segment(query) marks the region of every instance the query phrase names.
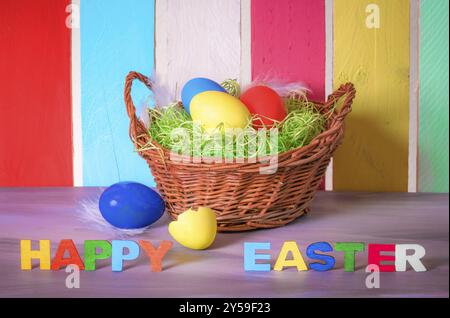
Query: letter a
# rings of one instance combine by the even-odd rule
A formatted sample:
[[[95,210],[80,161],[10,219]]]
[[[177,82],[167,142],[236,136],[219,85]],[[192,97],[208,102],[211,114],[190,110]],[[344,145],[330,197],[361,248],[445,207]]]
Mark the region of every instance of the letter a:
[[[380,9],[378,5],[374,4],[368,4],[366,8],[366,13],[370,13],[366,18],[366,27],[370,29],[376,28],[377,29],[381,28],[380,27]]]
[[[367,288],[369,289],[376,288],[380,288],[380,270],[377,264],[369,264],[366,268],[365,272],[370,273],[366,278],[365,283]]]

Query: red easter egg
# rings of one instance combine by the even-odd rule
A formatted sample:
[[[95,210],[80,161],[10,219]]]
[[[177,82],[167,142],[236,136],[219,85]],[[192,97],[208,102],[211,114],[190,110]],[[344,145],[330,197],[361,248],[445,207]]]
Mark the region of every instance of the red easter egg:
[[[281,121],[286,117],[286,110],[283,101],[276,91],[267,86],[258,85],[250,88],[240,95],[240,99],[247,107],[251,114],[256,114],[261,116],[261,120],[254,120],[253,124],[254,128],[258,128],[262,127],[262,123],[268,127],[273,127],[274,121],[272,120]]]

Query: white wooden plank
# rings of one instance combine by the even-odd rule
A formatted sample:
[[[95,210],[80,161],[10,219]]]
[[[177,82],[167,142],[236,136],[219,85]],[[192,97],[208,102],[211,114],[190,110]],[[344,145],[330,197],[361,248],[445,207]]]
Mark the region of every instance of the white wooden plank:
[[[72,119],[73,165],[73,178],[74,186],[82,186],[83,182],[82,133],[81,92],[81,65],[80,42],[80,25],[78,20],[77,23],[73,23],[71,31],[71,83],[72,105]],[[72,0],[72,10],[71,14],[73,19],[79,19],[80,0]]]
[[[417,166],[418,156],[418,133],[419,89],[419,0],[411,0],[410,5],[410,98],[409,127],[409,145],[408,168],[408,192],[417,192],[417,174],[418,170]]]
[[[179,99],[181,90],[185,82],[191,78],[200,76],[209,78],[219,82],[228,78],[237,78],[240,82],[241,62],[241,34],[240,15],[241,5],[240,0],[192,0],[188,1],[182,0],[156,0],[156,71],[160,80],[166,84],[171,92]]]
[[[241,79],[240,83],[242,87],[244,87],[249,84],[250,84],[252,80],[251,75],[251,0],[241,0],[241,75],[240,73]]]

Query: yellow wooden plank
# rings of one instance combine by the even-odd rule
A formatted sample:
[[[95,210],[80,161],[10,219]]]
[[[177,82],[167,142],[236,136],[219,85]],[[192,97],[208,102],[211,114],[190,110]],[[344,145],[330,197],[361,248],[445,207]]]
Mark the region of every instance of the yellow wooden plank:
[[[334,0],[334,87],[349,80],[355,84],[357,93],[352,112],[347,119],[344,142],[336,153],[334,160],[334,190],[372,191],[407,191],[408,183],[408,140],[409,118],[409,55],[410,51],[409,38],[409,0]],[[379,28],[376,27],[376,17],[377,9],[379,13]]]

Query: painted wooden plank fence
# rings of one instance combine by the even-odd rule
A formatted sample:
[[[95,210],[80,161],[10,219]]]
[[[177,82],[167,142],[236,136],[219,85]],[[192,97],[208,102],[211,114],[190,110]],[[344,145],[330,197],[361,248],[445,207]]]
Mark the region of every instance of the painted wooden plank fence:
[[[338,150],[334,159],[334,189],[340,190],[385,191],[408,191],[409,95],[409,75],[410,71],[409,60],[410,48],[409,43],[409,0],[334,0],[334,83],[335,87],[344,82],[350,81],[355,84],[357,91],[352,113],[347,120],[345,141]]]
[[[134,151],[128,136],[128,120],[123,102],[123,85],[125,76],[131,69],[150,75],[155,67],[161,81],[167,85],[177,99],[183,84],[193,76],[204,76],[220,81],[227,78],[236,78],[244,85],[255,79],[277,79],[287,81],[303,81],[311,87],[313,99],[322,99],[342,82],[353,81],[358,91],[353,113],[348,117],[345,140],[328,171],[327,189],[343,190],[448,192],[448,126],[448,1],[444,0],[216,0],[155,0],[111,1],[71,0],[80,9],[81,26],[71,30],[66,25],[68,0],[57,1],[5,0],[0,15],[0,39],[3,44],[0,54],[1,83],[0,134],[0,186],[109,185],[120,180],[132,180],[154,185],[147,165]],[[132,94],[139,109],[149,96],[146,88],[137,84]]]
[[[449,192],[449,95],[448,91],[449,83],[449,2],[445,0],[421,0],[420,5],[420,87],[419,140],[419,192]]]
[[[162,83],[166,84],[173,95],[179,100],[182,87],[186,81],[194,77],[207,77],[219,82],[229,78],[234,78],[240,80],[241,53],[240,38],[240,0],[229,0],[225,1],[219,0],[156,0],[156,71]]]
[[[133,145],[128,136],[129,121],[125,109],[123,98],[124,79],[129,71],[136,70],[149,75],[152,71],[154,64],[154,1],[142,0],[125,1],[115,0],[106,2],[102,1],[81,0],[80,6],[81,26],[81,85],[82,131],[83,149],[82,153],[83,167],[83,186],[107,186],[118,181],[131,180],[150,185],[154,184],[148,166],[134,151]],[[136,106],[142,105],[149,96],[149,92],[142,84],[136,83],[133,93]]]
[[[252,80],[270,80],[289,82],[299,81],[305,83],[311,91],[310,98],[317,100],[325,100],[326,38],[325,7],[325,1],[309,0],[284,0],[278,1],[264,0],[252,1],[251,8],[251,59]],[[321,184],[322,190],[325,185]]]
[[[72,186],[71,94],[70,89],[70,31],[65,22],[67,14],[65,10],[70,1],[66,0],[57,1],[47,0],[38,1],[28,0],[4,0],[0,12],[0,97],[0,186]]]
[[[315,99],[324,100],[325,94],[325,1],[309,0],[284,0],[278,1],[264,0],[252,1],[251,19],[252,29],[252,79],[267,78],[280,79],[284,81],[302,81],[308,84],[312,92],[311,97]]]

